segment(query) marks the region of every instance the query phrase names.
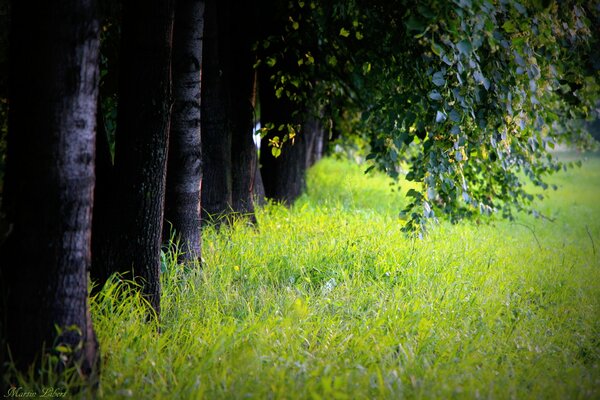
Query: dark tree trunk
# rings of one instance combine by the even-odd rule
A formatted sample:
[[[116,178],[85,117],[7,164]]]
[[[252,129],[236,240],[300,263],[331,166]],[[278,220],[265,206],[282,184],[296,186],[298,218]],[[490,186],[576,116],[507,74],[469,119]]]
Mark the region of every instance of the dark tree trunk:
[[[98,238],[106,238],[108,242],[99,244],[103,248],[101,264],[94,267],[101,271],[114,272],[132,272],[134,279],[142,285],[142,291],[158,316],[160,312],[160,261],[168,140],[171,106],[171,43],[174,7],[172,0],[130,0],[123,3],[122,37],[119,82],[119,97],[115,152],[113,197],[110,203],[114,205],[115,218],[112,230],[108,235],[94,231]]]
[[[255,170],[255,176],[253,184],[253,196],[254,204],[264,206],[266,203],[266,197],[260,166],[258,160],[258,153],[257,156],[257,162]]]
[[[257,174],[261,174],[258,170],[258,156],[257,149],[252,137],[254,121],[254,112],[249,99],[241,98],[243,90],[243,88],[238,86],[240,92],[232,95],[241,97],[233,100],[231,117],[233,126],[232,135],[233,139],[231,152],[232,156],[232,207],[234,212],[241,215],[249,218],[251,222],[255,222],[254,211],[254,196]],[[252,79],[251,73],[249,78]]]
[[[115,223],[117,219],[117,208],[115,190],[113,159],[114,140],[116,121],[116,109],[117,105],[119,61],[120,43],[120,28],[122,17],[122,3],[114,1],[105,1],[100,3],[101,26],[109,28],[101,32],[101,67],[104,71],[101,75],[99,93],[97,120],[96,151],[96,179],[94,195],[94,202],[92,232],[92,266],[90,272],[90,277],[94,285],[92,291],[93,295],[100,291],[111,274],[115,272],[115,266],[107,260],[114,259],[114,254],[111,239],[117,236],[117,227]]]
[[[202,95],[202,149],[203,171],[203,187],[201,199],[202,207],[202,223],[213,222],[218,224],[222,222],[222,218],[231,212],[232,196],[231,159],[231,148],[232,138],[228,107],[229,101],[230,80],[226,64],[227,56],[227,46],[229,45],[228,28],[229,1],[221,0],[207,0],[205,10],[204,42],[203,46]]]
[[[306,138],[307,148],[307,158],[306,160],[307,168],[311,167],[323,157],[324,151],[325,132],[321,122],[318,118],[309,115],[305,120],[302,131]]]
[[[202,198],[202,213],[203,223],[212,222],[218,225],[233,213],[244,215],[255,223],[253,202],[257,170],[257,150],[252,138],[254,119],[253,97],[254,89],[254,73],[253,66],[255,58],[252,48],[255,41],[255,1],[234,2],[227,0],[216,1],[209,0],[206,6],[206,12],[202,101],[203,114],[202,131],[204,171]]]
[[[96,145],[96,161],[93,218],[92,241],[92,267],[90,271],[91,279],[95,284],[92,292],[96,294],[114,271],[108,263],[104,261],[114,256],[107,245],[116,233],[114,229],[116,220],[114,198],[113,166],[108,135],[104,121],[103,110],[101,106],[101,101],[98,101]]]
[[[228,66],[231,72],[231,105],[230,116],[232,127],[232,147],[231,151],[232,169],[232,205],[233,211],[249,218],[251,222],[256,222],[254,214],[254,189],[258,166],[258,153],[252,137],[255,122],[254,105],[255,72],[253,67],[256,57],[252,50],[252,46],[256,39],[255,35],[257,19],[254,15],[256,9],[254,1],[247,0],[232,9],[230,20],[231,32],[230,37],[235,39],[230,42]]]
[[[2,248],[0,273],[2,280],[4,337],[18,368],[23,371],[39,356],[43,346],[56,350],[56,345],[61,344],[71,348],[73,352],[66,364],[78,363],[85,374],[91,374],[96,369],[99,351],[89,314],[87,283],[87,272],[91,259],[91,227],[94,184],[94,152],[98,80],[99,27],[94,0],[56,2],[40,1],[29,2],[13,1],[12,6],[9,137],[4,209],[12,229]],[[56,326],[62,330],[57,335]]]
[[[293,145],[288,141],[284,146],[281,155],[276,158],[272,155],[271,149],[268,144],[270,139],[274,136],[282,136],[286,133],[276,130],[280,125],[298,122],[298,117],[293,115],[294,105],[284,97],[276,98],[273,87],[269,79],[267,71],[259,69],[259,90],[261,113],[261,126],[267,126],[270,122],[276,127],[267,136],[262,139],[260,156],[261,172],[266,197],[290,205],[306,190],[307,148],[307,138],[302,131],[296,137]]]
[[[171,228],[175,233],[179,243],[183,261],[199,259],[201,254],[200,217],[200,209],[202,174],[201,123],[201,76],[204,15],[204,0],[177,0],[176,7],[173,46],[173,75],[174,103],[170,133],[165,210],[164,241],[168,240]]]

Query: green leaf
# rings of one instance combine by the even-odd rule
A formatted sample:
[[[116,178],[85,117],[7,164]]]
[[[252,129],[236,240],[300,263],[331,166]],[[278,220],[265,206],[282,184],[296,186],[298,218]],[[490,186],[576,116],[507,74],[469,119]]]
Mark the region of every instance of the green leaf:
[[[489,90],[490,86],[490,81],[486,78],[483,75],[480,71],[476,71],[473,73],[473,77],[477,83],[481,84],[486,88],[484,89]]]
[[[422,194],[416,190],[412,188],[408,190],[406,196],[409,197],[413,197],[416,199],[418,199],[422,197]]]
[[[446,82],[445,78],[444,77],[444,73],[441,71],[439,71],[434,74],[433,75],[432,79],[433,83],[437,86],[443,86]]]
[[[442,96],[441,95],[437,90],[433,90],[428,94],[429,98],[435,101],[440,101],[442,100]]]
[[[472,50],[472,46],[470,42],[466,39],[461,41],[456,45],[460,53],[465,54],[463,55],[468,55],[470,54]]]
[[[444,50],[442,46],[437,44],[434,42],[432,42],[431,47],[432,52],[436,55],[439,56],[441,56],[444,52]]]
[[[413,112],[409,111],[405,114],[404,122],[406,129],[407,129],[413,125],[417,117]]]
[[[272,147],[271,149],[272,155],[276,158],[280,156],[281,154],[281,149],[277,147]]]
[[[437,123],[441,123],[445,121],[447,117],[446,116],[446,115],[439,111],[437,111],[436,114],[436,121]]]
[[[517,32],[517,29],[515,25],[512,21],[508,20],[510,21],[506,21],[502,26],[503,29],[508,33],[513,33]]]
[[[452,109],[449,114],[450,121],[457,122],[457,123],[461,121],[461,117],[459,113],[454,109]]]
[[[340,36],[347,37],[350,35],[350,32],[344,28],[341,28],[339,34]]]
[[[71,353],[72,351],[69,347],[62,345],[57,345],[54,349],[61,353]]]
[[[411,15],[405,24],[408,32],[422,32],[426,29],[425,28],[424,24],[413,15]]]
[[[362,67],[363,75],[367,75],[371,70],[371,63],[367,62],[365,62]]]

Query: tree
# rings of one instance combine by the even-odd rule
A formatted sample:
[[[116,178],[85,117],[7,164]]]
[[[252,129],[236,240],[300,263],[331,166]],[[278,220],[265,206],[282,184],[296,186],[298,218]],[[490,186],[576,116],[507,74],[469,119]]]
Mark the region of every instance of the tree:
[[[229,117],[231,121],[232,137],[231,159],[232,163],[232,210],[239,215],[246,216],[255,224],[254,207],[256,186],[261,184],[255,181],[261,177],[258,168],[258,154],[253,138],[253,131],[255,123],[255,98],[256,74],[253,67],[256,57],[253,47],[257,38],[257,28],[258,20],[255,0],[241,2],[231,9],[230,19],[231,39],[228,50],[228,66],[231,75],[230,96],[230,110]]]
[[[94,231],[94,236],[104,242],[95,244],[98,251],[94,258],[93,274],[102,285],[105,279],[114,272],[132,273],[132,277],[142,286],[142,291],[157,315],[160,315],[160,256],[162,236],[168,139],[172,101],[171,96],[171,53],[174,4],[171,0],[148,1],[126,1],[123,6],[122,38],[120,59],[119,92],[114,164],[112,176],[110,200],[97,206],[113,209],[113,224],[107,228],[109,232]]]
[[[261,170],[266,197],[289,205],[306,190],[306,181],[305,177],[307,166],[307,137],[301,132],[296,136],[296,127],[302,123],[302,114],[296,111],[294,102],[286,98],[278,98],[268,76],[262,68],[259,70],[261,118],[261,124],[268,132],[262,139],[260,156]],[[270,151],[270,146],[274,141],[279,142],[279,136],[292,136],[293,145],[287,146],[280,155],[278,147],[274,147],[276,151]]]
[[[205,164],[202,197],[203,222],[213,221],[218,224],[233,213],[247,216],[254,222],[254,211],[253,198],[257,173],[257,150],[253,142],[254,111],[253,104],[254,75],[253,67],[255,56],[252,50],[256,35],[253,1],[240,2],[221,1],[206,3],[206,14],[203,79],[202,106],[204,117],[202,121],[203,159]]]
[[[202,42],[204,23],[204,0],[178,0],[176,4],[173,46],[173,70],[174,102],[169,144],[165,212],[165,234],[171,227],[176,234],[176,238],[181,246],[182,260],[188,261],[200,258],[201,250],[200,225],[200,208],[202,177],[201,118],[201,88]],[[169,235],[162,236],[168,239]]]
[[[202,199],[202,219],[203,223],[210,221],[220,222],[222,218],[230,212],[232,200],[231,163],[231,132],[230,121],[228,117],[228,96],[230,85],[230,79],[226,63],[227,47],[229,43],[227,14],[230,5],[228,1],[220,2],[209,0],[206,3],[204,34],[203,60],[202,111],[202,157],[204,165]]]
[[[257,70],[258,80],[261,124],[263,133],[260,156],[261,172],[266,197],[290,205],[306,188],[305,172],[307,168],[308,146],[311,141],[300,129],[308,116],[307,97],[310,90],[313,77],[300,74],[305,60],[310,60],[312,43],[302,42],[310,36],[299,31],[299,19],[289,15],[290,6],[280,2],[276,5],[263,0],[259,5],[259,15],[262,22],[260,36],[262,40],[258,47],[260,59]],[[286,91],[282,84],[289,76],[295,79],[289,84],[295,89]],[[300,98],[299,91],[307,96]],[[289,144],[283,148],[285,143]]]
[[[8,354],[22,372],[32,364],[39,361],[43,347],[59,356],[60,367],[78,365],[83,374],[90,376],[97,367],[98,347],[89,313],[87,272],[91,259],[91,224],[94,183],[94,151],[98,78],[99,27],[94,0],[78,0],[53,4],[43,1],[25,3],[16,1],[11,4],[10,99],[7,168],[3,206],[11,231],[0,249],[3,302],[2,323],[2,366]]]
[[[448,214],[452,220],[497,212],[511,218],[515,210],[530,209],[534,196],[524,186],[523,175],[536,186],[546,188],[544,177],[562,167],[548,151],[558,142],[581,143],[582,135],[557,127],[579,116],[588,114],[597,98],[599,74],[593,50],[598,41],[598,32],[590,29],[598,19],[598,9],[590,2],[514,2],[464,1],[450,2],[368,1],[358,0],[346,2],[332,0],[315,3],[293,2],[286,12],[286,35],[272,35],[268,40],[273,51],[261,60],[271,67],[275,92],[301,104],[311,94],[310,81],[327,87],[322,93],[344,105],[355,133],[369,142],[371,164],[397,178],[402,168],[409,168],[406,179],[420,183],[422,190],[412,189],[407,193],[412,200],[404,212],[409,216],[407,230],[420,231],[439,214]],[[282,61],[290,58],[298,62],[290,70]]]

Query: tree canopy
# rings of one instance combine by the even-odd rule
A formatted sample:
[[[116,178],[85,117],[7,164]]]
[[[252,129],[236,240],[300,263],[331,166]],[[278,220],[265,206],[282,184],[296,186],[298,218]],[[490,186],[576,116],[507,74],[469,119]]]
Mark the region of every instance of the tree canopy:
[[[406,169],[406,179],[423,184],[420,189],[407,191],[412,200],[404,212],[409,218],[407,230],[421,232],[429,221],[442,213],[454,220],[475,215],[499,212],[511,219],[515,210],[530,209],[534,197],[526,181],[547,189],[544,177],[564,167],[549,151],[559,144],[590,146],[590,137],[571,122],[596,113],[600,62],[594,50],[598,46],[599,7],[592,2],[578,1],[556,2],[543,1],[477,0],[435,1],[330,1],[321,2],[293,1],[288,3],[286,32],[271,36],[258,45],[264,51],[260,62],[270,66],[277,95],[300,102],[318,95],[317,105],[329,110],[328,118],[345,120],[352,133],[368,141],[372,163],[395,178]],[[272,144],[277,154],[288,133]]]

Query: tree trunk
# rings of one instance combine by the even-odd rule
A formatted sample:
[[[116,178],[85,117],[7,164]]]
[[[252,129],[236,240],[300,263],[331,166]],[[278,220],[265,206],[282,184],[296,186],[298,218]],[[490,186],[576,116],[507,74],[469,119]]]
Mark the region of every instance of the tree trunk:
[[[174,6],[172,0],[128,0],[123,6],[122,40],[119,81],[119,98],[117,122],[114,171],[116,218],[114,224],[118,230],[108,244],[113,256],[101,261],[108,264],[107,271],[132,272],[134,279],[142,285],[142,292],[158,315],[160,314],[160,259],[165,189],[167,153],[171,106],[171,44]]]
[[[214,0],[207,0],[204,25],[204,47],[202,77],[202,159],[204,167],[202,181],[202,223],[213,222],[220,225],[222,218],[231,211],[231,128],[228,117],[228,108],[229,78],[225,70],[226,41],[228,4]]]
[[[116,213],[117,209],[115,190],[113,157],[118,91],[119,54],[121,37],[120,28],[122,17],[122,3],[110,0],[99,3],[101,25],[103,29],[100,42],[101,66],[101,74],[98,103],[96,145],[96,180],[95,184],[92,235],[92,264],[90,272],[90,277],[93,283],[92,296],[100,291],[112,273],[116,271],[115,266],[109,261],[114,259],[114,249],[110,241],[117,236],[117,226],[115,222],[118,218]]]
[[[255,122],[254,105],[254,94],[255,72],[253,67],[256,57],[252,50],[252,46],[256,39],[254,32],[257,19],[254,15],[256,9],[254,1],[247,0],[232,9],[230,19],[231,32],[230,37],[235,39],[230,42],[228,65],[231,76],[231,103],[230,116],[232,127],[232,146],[231,150],[232,170],[232,207],[234,212],[249,218],[251,222],[255,223],[254,208],[254,189],[258,165],[258,154],[253,138],[253,130]]]
[[[267,136],[262,139],[260,156],[261,172],[266,197],[290,205],[306,190],[307,148],[307,139],[302,131],[296,137],[293,145],[288,141],[284,146],[281,155],[276,158],[272,155],[271,148],[268,144],[270,139],[274,136],[282,136],[286,133],[277,131],[277,127],[283,124],[298,122],[298,117],[293,116],[294,106],[288,99],[276,97],[267,72],[262,67],[259,71],[259,90],[261,113],[261,126],[267,126],[270,122],[276,127]]]
[[[266,196],[263,182],[262,177],[260,165],[259,166],[258,153],[257,156],[257,161],[255,171],[255,176],[253,184],[253,196],[254,204],[264,206],[266,203]]]
[[[62,365],[79,364],[84,374],[91,375],[97,366],[98,347],[89,314],[87,269],[91,260],[91,227],[94,184],[94,152],[98,80],[99,27],[94,0],[57,2],[37,1],[31,2],[13,1],[12,8],[9,137],[4,209],[12,229],[0,252],[3,301],[3,335],[18,368],[23,371],[36,360],[43,348],[60,351],[59,343],[74,350]]]
[[[165,210],[164,242],[169,239],[169,229],[173,230],[181,247],[181,261],[188,261],[200,258],[201,253],[200,218],[200,209],[202,174],[201,123],[201,76],[204,15],[204,0],[177,0],[176,7],[173,46],[173,75],[174,103],[170,135]]]
[[[306,160],[307,168],[311,167],[323,157],[324,151],[325,132],[321,122],[319,119],[313,116],[307,116],[303,125],[302,134],[306,135],[307,149],[307,158]]]
[[[100,100],[99,99],[97,115],[96,153],[94,201],[92,233],[92,265],[89,276],[94,284],[92,294],[98,293],[115,269],[105,261],[113,258],[112,248],[107,245],[116,234],[115,227],[116,213],[115,215],[116,206],[114,202],[114,175],[112,158],[109,141]]]

